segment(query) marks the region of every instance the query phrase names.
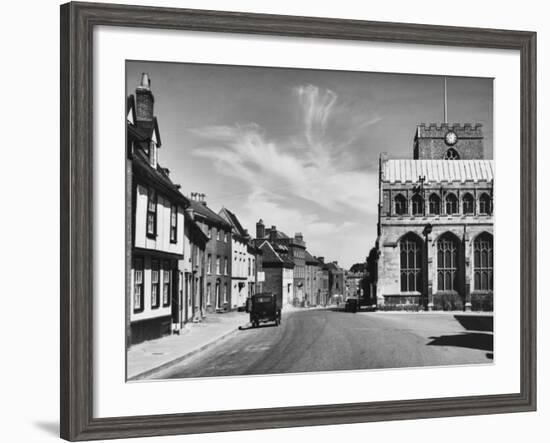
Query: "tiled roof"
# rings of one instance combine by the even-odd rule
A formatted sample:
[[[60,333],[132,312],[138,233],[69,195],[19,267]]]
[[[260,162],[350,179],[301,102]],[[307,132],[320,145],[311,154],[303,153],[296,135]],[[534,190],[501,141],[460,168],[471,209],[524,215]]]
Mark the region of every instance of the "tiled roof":
[[[321,265],[319,261],[317,260],[306,250],[305,253],[305,258],[306,264]]]
[[[404,160],[387,160],[381,163],[382,172],[381,180],[387,182],[410,182],[415,183],[419,182],[419,177],[424,176],[426,180],[425,183],[479,181],[492,181],[494,176],[494,167],[493,160],[418,160],[406,159]]]
[[[188,204],[187,198],[181,194],[178,187],[171,181],[166,172],[158,163],[156,169],[151,166],[145,153],[140,149],[136,149],[133,158],[133,164],[134,172],[159,185],[162,191],[169,194],[179,202],[185,205]]]
[[[248,236],[246,231],[243,227],[235,214],[231,211],[224,207],[220,212],[225,214],[229,222],[233,227],[236,232],[236,234],[241,235],[239,236],[244,237]]]
[[[189,201],[191,207],[195,213],[201,215],[211,221],[229,227],[231,226],[227,221],[208,207],[205,202],[201,202],[194,200],[190,199]]]
[[[288,267],[294,267],[294,263],[288,258],[282,255],[275,251],[272,244],[268,241],[264,241],[259,248],[262,250],[262,264],[267,267],[269,264],[284,265]]]

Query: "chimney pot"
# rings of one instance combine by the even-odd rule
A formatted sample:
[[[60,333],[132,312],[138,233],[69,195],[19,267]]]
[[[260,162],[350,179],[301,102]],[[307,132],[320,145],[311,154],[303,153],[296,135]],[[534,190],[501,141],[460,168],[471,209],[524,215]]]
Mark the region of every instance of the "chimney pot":
[[[138,88],[140,89],[149,90],[150,92],[151,82],[148,73],[142,73],[141,76],[141,80],[140,84]]]

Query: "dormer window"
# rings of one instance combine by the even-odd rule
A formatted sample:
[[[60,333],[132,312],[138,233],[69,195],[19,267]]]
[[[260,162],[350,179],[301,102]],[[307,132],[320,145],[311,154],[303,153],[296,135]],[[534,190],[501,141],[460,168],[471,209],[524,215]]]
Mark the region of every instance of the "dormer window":
[[[155,142],[150,140],[149,145],[149,158],[150,164],[152,168],[156,169],[157,165],[158,156],[157,153],[157,147]]]

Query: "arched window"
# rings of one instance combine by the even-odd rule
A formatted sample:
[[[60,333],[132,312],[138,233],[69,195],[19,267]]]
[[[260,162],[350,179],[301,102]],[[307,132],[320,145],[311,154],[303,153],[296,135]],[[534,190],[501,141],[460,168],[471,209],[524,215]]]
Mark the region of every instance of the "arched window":
[[[458,241],[452,234],[446,233],[441,236],[437,243],[437,287],[439,291],[456,291],[458,287],[457,283],[458,277]]]
[[[445,152],[444,159],[447,160],[457,160],[460,158],[458,153],[454,148],[450,148]]]
[[[407,203],[407,199],[402,195],[400,194],[395,197],[395,213],[398,215],[404,215],[408,213]]]
[[[423,206],[423,199],[419,194],[415,194],[412,198],[411,200],[412,204],[412,211],[413,215],[423,215],[424,211]]]
[[[436,194],[431,194],[429,198],[429,213],[433,215],[439,215],[441,211],[441,201],[438,195]]]
[[[480,214],[484,214],[489,215],[492,213],[492,202],[491,198],[488,194],[484,193],[480,195],[479,202],[479,206]]]
[[[454,194],[450,193],[446,196],[445,200],[446,208],[446,214],[450,214],[449,215],[458,213],[458,200],[457,198]]]
[[[473,196],[469,193],[466,193],[463,197],[463,214],[473,214],[474,212],[474,200]]]
[[[400,267],[401,291],[404,292],[422,291],[422,243],[419,238],[412,234],[406,234],[400,241]]]
[[[476,238],[474,242],[474,290],[491,291],[493,290],[493,236],[487,233],[483,233]]]

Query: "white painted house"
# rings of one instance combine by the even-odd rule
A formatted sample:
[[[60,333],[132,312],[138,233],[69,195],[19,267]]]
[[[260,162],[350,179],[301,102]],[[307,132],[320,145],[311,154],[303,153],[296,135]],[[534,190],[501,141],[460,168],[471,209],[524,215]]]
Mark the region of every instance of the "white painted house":
[[[129,343],[133,344],[146,340],[160,337],[171,332],[173,310],[178,304],[180,295],[178,261],[183,259],[184,247],[184,211],[187,201],[178,188],[170,179],[168,170],[158,164],[158,153],[161,143],[157,120],[153,114],[154,100],[147,74],[143,74],[140,85],[136,89],[135,98],[132,94],[128,99],[127,138],[127,155],[130,175],[131,205],[131,216],[127,223],[131,223],[131,257],[129,315]]]
[[[231,251],[231,292],[232,308],[236,308],[244,306],[250,291],[250,282],[256,283],[255,256],[251,251],[250,246],[250,236],[247,230],[243,227],[235,214],[226,208],[222,208],[219,215],[225,219],[232,227]]]

